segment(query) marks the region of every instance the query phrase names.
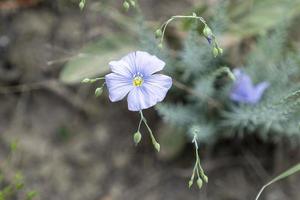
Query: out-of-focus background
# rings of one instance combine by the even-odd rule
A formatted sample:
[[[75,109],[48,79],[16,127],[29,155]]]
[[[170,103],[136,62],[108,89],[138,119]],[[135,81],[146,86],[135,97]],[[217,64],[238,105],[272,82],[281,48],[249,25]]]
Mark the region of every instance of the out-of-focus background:
[[[10,184],[17,172],[23,173],[24,181],[24,190],[14,193],[9,199],[25,199],[26,192],[33,190],[39,193],[34,199],[53,200],[133,200],[137,199],[150,200],[210,199],[215,200],[253,200],[260,187],[272,177],[298,162],[300,158],[299,146],[290,147],[289,141],[267,142],[256,137],[232,138],[218,141],[214,144],[201,146],[200,151],[203,167],[209,178],[209,183],[200,190],[195,187],[189,189],[187,185],[194,161],[193,147],[184,135],[171,149],[164,149],[164,144],[168,147],[168,140],[162,143],[162,152],[157,154],[152,148],[149,138],[145,137],[140,145],[134,146],[132,139],[139,119],[137,113],[127,111],[127,102],[113,103],[109,102],[106,90],[100,98],[94,97],[94,90],[96,86],[76,83],[77,75],[86,76],[92,75],[98,70],[102,74],[103,66],[110,60],[136,48],[131,42],[137,37],[132,30],[136,29],[131,12],[127,13],[122,7],[123,1],[87,0],[85,7],[81,12],[78,6],[79,0],[0,0],[0,151],[1,189]],[[191,13],[194,8],[203,9],[204,16],[211,16],[210,11],[214,9],[218,1],[210,0],[140,0],[141,8],[148,25],[154,29],[172,15]],[[250,17],[235,36],[235,23],[232,31],[222,38],[221,46],[229,51],[228,57],[232,65],[239,66],[243,61],[243,56],[249,46],[254,45],[253,36],[273,27],[273,21],[259,20]],[[87,45],[103,39],[109,38],[114,41],[115,51],[107,52],[108,45],[99,50],[99,58],[84,68],[76,69],[74,77],[67,67],[73,60],[84,55],[83,50]],[[300,177],[296,175],[275,185],[265,193],[263,199],[272,200],[300,200]],[[261,10],[254,10],[253,15],[279,10],[279,15],[285,15],[294,24],[289,36],[294,40],[295,47],[299,47],[299,24],[300,8],[290,16],[292,10],[280,11],[285,1],[274,1],[273,7],[265,7]],[[144,112],[155,133],[161,142],[166,125],[152,108]],[[185,38],[184,30],[176,31],[171,27],[167,36],[176,50],[175,38]],[[246,7],[251,17],[251,7],[256,1],[252,0],[242,1],[236,0],[232,2],[237,6]],[[247,30],[249,26],[263,23],[262,27]]]

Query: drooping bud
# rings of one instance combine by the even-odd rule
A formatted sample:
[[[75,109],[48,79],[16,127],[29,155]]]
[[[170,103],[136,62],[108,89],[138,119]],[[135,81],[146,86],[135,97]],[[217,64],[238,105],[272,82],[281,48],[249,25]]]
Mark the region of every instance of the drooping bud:
[[[207,38],[211,38],[212,34],[212,32],[210,28],[209,29],[208,25],[205,25],[204,29],[203,30],[203,35]]]
[[[214,47],[213,50],[213,56],[216,57],[218,56],[219,52],[218,48],[216,47]]]
[[[203,184],[203,182],[201,178],[198,178],[197,181],[197,185],[199,189],[201,189]]]
[[[83,9],[85,5],[86,4],[82,1],[80,1],[79,6],[80,10],[84,10]]]
[[[124,1],[123,4],[124,9],[127,11],[129,10],[130,6],[130,4],[126,1]]]
[[[81,82],[84,83],[90,83],[92,81],[88,78],[83,79]]]
[[[160,150],[160,144],[156,142],[153,142],[154,147],[157,151],[158,153]]]
[[[155,32],[155,36],[156,38],[160,38],[162,35],[162,30],[161,29],[157,29]]]
[[[141,133],[138,131],[134,134],[133,138],[134,140],[134,142],[136,145],[141,141],[142,137]]]
[[[98,87],[95,91],[95,96],[97,97],[101,96],[102,92],[103,94],[103,89],[101,86],[99,89]]]
[[[158,46],[159,49],[163,49],[163,44],[161,43],[159,43]]]
[[[208,177],[206,175],[202,175],[204,176],[202,177],[205,183],[208,183]]]
[[[193,180],[191,180],[193,179],[189,180],[188,185],[189,188],[191,188],[193,184]]]
[[[222,48],[218,48],[218,51],[221,56],[223,53],[223,49]]]
[[[136,3],[135,0],[130,0],[130,2],[131,6],[135,8],[136,7]]]

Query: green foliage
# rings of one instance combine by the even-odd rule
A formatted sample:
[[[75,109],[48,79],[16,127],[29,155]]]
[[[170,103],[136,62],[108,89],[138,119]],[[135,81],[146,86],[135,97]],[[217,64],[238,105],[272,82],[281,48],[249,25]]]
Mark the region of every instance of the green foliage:
[[[21,171],[16,171],[16,172],[11,169],[13,169],[12,164],[13,166],[12,159],[14,154],[18,149],[18,144],[16,141],[12,141],[10,145],[10,151],[8,157],[1,162],[0,165],[0,200],[5,200],[16,199],[17,197],[21,197],[17,199],[32,200],[39,194],[37,192],[33,190],[26,192],[28,190],[27,189],[24,176]],[[25,196],[23,195],[25,192],[26,194]]]
[[[241,136],[248,133],[255,133],[261,136],[261,138],[268,139],[277,137],[296,136],[299,141],[300,135],[299,125],[300,119],[300,99],[299,95],[300,83],[297,79],[300,73],[298,65],[297,54],[288,50],[287,45],[288,32],[290,23],[287,21],[292,14],[281,18],[272,19],[267,23],[262,25],[258,25],[259,32],[245,29],[239,31],[245,31],[250,34],[265,32],[262,36],[258,37],[255,47],[251,51],[246,57],[243,68],[250,76],[255,84],[266,80],[270,85],[260,102],[255,105],[234,103],[229,98],[229,94],[232,81],[229,73],[213,73],[216,71],[221,71],[220,65],[225,61],[222,59],[215,59],[211,54],[206,42],[202,40],[196,28],[192,26],[186,39],[185,40],[183,49],[178,52],[180,60],[172,61],[178,64],[172,66],[178,70],[172,70],[172,75],[176,81],[181,83],[186,87],[177,87],[185,90],[186,95],[180,95],[181,104],[168,102],[157,105],[157,110],[164,120],[178,127],[185,127],[187,133],[192,133],[195,127],[200,130],[197,137],[201,142],[212,142],[221,137],[232,137],[238,134]],[[231,31],[231,22],[227,20],[233,17],[224,12],[227,7],[223,5],[218,8],[220,10],[211,23],[211,27],[220,27],[217,34],[222,35],[226,30]],[[274,11],[263,13],[260,8],[267,6],[268,2],[260,2],[254,2],[254,13],[271,17],[275,13],[280,12],[290,6],[296,6],[292,9],[297,9],[298,4],[288,3]],[[248,14],[239,19],[243,25],[252,24],[249,28],[253,28],[261,19],[257,20],[254,16]],[[276,1],[276,9],[282,2]],[[178,99],[174,92],[174,98]],[[235,16],[239,15],[236,10]],[[252,21],[256,23],[249,23]]]

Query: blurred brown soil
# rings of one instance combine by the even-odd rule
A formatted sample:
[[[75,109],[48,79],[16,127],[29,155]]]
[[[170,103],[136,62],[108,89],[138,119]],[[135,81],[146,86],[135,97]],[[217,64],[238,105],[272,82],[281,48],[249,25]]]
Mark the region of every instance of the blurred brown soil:
[[[138,118],[137,114],[127,111],[126,102],[111,104],[105,96],[99,99],[93,98],[93,86],[67,86],[57,81],[58,74],[64,63],[60,61],[67,58],[88,41],[100,36],[108,29],[114,28],[105,17],[94,11],[80,13],[76,4],[71,4],[64,1],[44,1],[37,6],[6,13],[1,13],[0,40],[0,138],[1,162],[6,155],[10,141],[19,140],[19,145],[10,170],[21,170],[26,178],[26,186],[37,190],[40,194],[37,199],[50,200],[177,200],[185,199],[236,200],[252,200],[261,186],[273,176],[297,162],[300,157],[299,148],[292,148],[283,141],[281,145],[263,142],[253,137],[242,140],[237,139],[219,142],[212,147],[202,146],[201,151],[202,162],[209,178],[209,183],[200,190],[194,188],[188,189],[187,184],[194,161],[192,145],[187,144],[184,151],[171,160],[160,159],[149,143],[149,138],[145,134],[142,144],[135,148],[132,139],[132,134],[136,129]],[[275,185],[265,193],[265,200],[299,200],[300,196],[299,186],[300,180],[299,176],[294,176]],[[163,16],[181,11],[190,4],[181,0],[176,6],[173,1],[144,1],[145,12],[150,18],[164,12]],[[146,114],[154,130],[158,132],[159,119],[153,111],[148,111]],[[156,14],[146,7],[155,7]]]

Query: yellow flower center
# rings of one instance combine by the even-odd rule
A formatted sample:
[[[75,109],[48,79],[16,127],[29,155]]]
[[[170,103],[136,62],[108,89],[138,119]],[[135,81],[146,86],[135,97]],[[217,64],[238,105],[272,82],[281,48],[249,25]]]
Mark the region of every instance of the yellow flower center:
[[[137,87],[141,86],[143,82],[143,81],[142,77],[138,76],[134,77],[133,81],[133,85]]]

